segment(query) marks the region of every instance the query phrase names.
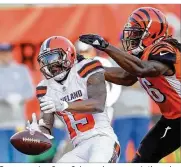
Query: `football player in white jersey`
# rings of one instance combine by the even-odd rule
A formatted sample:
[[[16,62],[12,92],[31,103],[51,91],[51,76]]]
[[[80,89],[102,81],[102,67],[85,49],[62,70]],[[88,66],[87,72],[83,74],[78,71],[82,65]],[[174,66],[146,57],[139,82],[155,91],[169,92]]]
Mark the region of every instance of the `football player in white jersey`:
[[[95,48],[90,45],[89,45],[78,40],[77,42],[76,40],[75,46],[77,53],[84,56],[86,58],[92,58],[101,62],[104,66],[105,67],[113,67],[113,62],[116,66],[116,63],[112,61],[114,60],[109,59],[109,57],[106,57],[97,52]],[[113,105],[115,104],[119,97],[121,93],[122,88],[121,85],[114,84],[106,81],[107,95],[106,104],[105,106],[107,110],[108,114],[109,117],[112,122],[114,112]]]
[[[101,64],[98,60],[86,59],[76,54],[75,48],[69,40],[61,36],[54,36],[45,40],[41,46],[40,53],[38,57],[38,61],[40,65],[40,70],[46,78],[46,79],[40,82],[37,87],[37,97],[39,101],[42,115],[38,125],[35,120],[29,127],[29,129],[33,129],[41,131],[41,132],[50,135],[47,137],[52,138],[51,131],[54,121],[54,116],[57,116],[65,125],[73,145],[74,145],[74,149],[63,156],[58,162],[117,162],[119,158],[120,148],[117,138],[110,124],[110,121],[107,113],[105,109],[106,93],[106,88],[104,74],[104,70]]]

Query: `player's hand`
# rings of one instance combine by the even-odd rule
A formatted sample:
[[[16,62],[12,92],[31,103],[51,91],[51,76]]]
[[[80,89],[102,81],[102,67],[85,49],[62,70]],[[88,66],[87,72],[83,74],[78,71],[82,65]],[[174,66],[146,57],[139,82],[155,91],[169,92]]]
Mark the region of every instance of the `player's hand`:
[[[28,120],[26,129],[30,131],[37,131],[42,133],[40,129],[37,121],[36,115],[34,112],[32,115],[32,123],[30,124],[29,120]],[[52,139],[55,138],[51,135],[43,133],[48,139]]]
[[[85,34],[87,35],[83,35],[79,36],[79,39],[80,41],[85,43],[91,45],[97,49],[102,50],[102,51],[108,47],[109,43],[102,38],[101,36],[93,34]]]
[[[45,114],[46,113],[61,112],[67,109],[68,107],[68,103],[64,101],[60,100],[55,101],[53,98],[47,96],[43,96],[40,100],[40,104],[41,112],[42,110]]]

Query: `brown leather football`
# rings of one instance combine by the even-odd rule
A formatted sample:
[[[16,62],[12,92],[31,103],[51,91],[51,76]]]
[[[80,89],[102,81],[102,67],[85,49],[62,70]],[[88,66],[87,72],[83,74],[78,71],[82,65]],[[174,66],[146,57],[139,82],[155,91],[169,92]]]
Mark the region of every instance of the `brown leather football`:
[[[22,153],[29,155],[38,155],[43,153],[49,149],[51,148],[52,144],[50,140],[42,133],[37,131],[33,131],[25,130],[21,132],[19,132],[17,133],[12,136],[10,140],[11,144],[19,151]]]

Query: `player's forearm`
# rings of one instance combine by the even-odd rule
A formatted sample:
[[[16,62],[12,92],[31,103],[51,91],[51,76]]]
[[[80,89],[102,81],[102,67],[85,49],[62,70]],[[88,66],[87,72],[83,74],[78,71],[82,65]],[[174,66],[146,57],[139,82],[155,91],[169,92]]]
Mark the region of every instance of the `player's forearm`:
[[[43,133],[51,135],[51,130],[46,127],[42,126],[39,126],[40,129],[42,133]]]
[[[109,45],[105,50],[105,51],[112,59],[116,61],[116,63],[122,67],[123,69],[127,71],[133,75],[140,76],[142,75],[142,71],[144,67],[142,64],[141,60],[136,57],[130,55],[124,51],[121,50],[111,45]]]
[[[70,101],[69,106],[66,110],[73,113],[99,113],[104,111],[104,107],[103,106],[99,100],[92,99],[88,99],[88,100],[81,101],[71,102]]]
[[[51,131],[53,127],[54,121],[54,113],[41,113],[41,119],[39,121],[39,127],[42,132],[46,134],[50,134],[51,136]]]
[[[133,76],[127,72],[123,69],[119,67],[104,67],[105,71],[105,73],[104,73],[106,81],[114,83],[118,85],[130,86],[134,84],[137,80],[136,77]]]

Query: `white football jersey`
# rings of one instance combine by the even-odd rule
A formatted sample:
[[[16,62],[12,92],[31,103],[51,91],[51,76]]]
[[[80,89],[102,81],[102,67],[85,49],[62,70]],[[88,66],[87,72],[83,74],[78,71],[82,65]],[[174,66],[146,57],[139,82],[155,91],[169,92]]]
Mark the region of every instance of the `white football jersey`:
[[[39,98],[46,88],[46,95],[50,97],[62,100],[68,102],[72,102],[80,100],[88,100],[87,89],[87,81],[90,76],[98,72],[105,72],[101,64],[98,60],[88,59],[84,59],[81,61],[76,63],[71,69],[66,80],[62,84],[58,83],[53,79],[45,80],[41,81],[37,88],[39,91]],[[117,141],[117,138],[111,126],[106,109],[101,113],[90,114],[76,113],[73,114],[69,112],[65,112],[63,115],[61,112],[56,112],[56,116],[62,120],[66,126],[67,130],[72,141],[74,146],[82,141],[98,135],[107,135],[111,137]]]

